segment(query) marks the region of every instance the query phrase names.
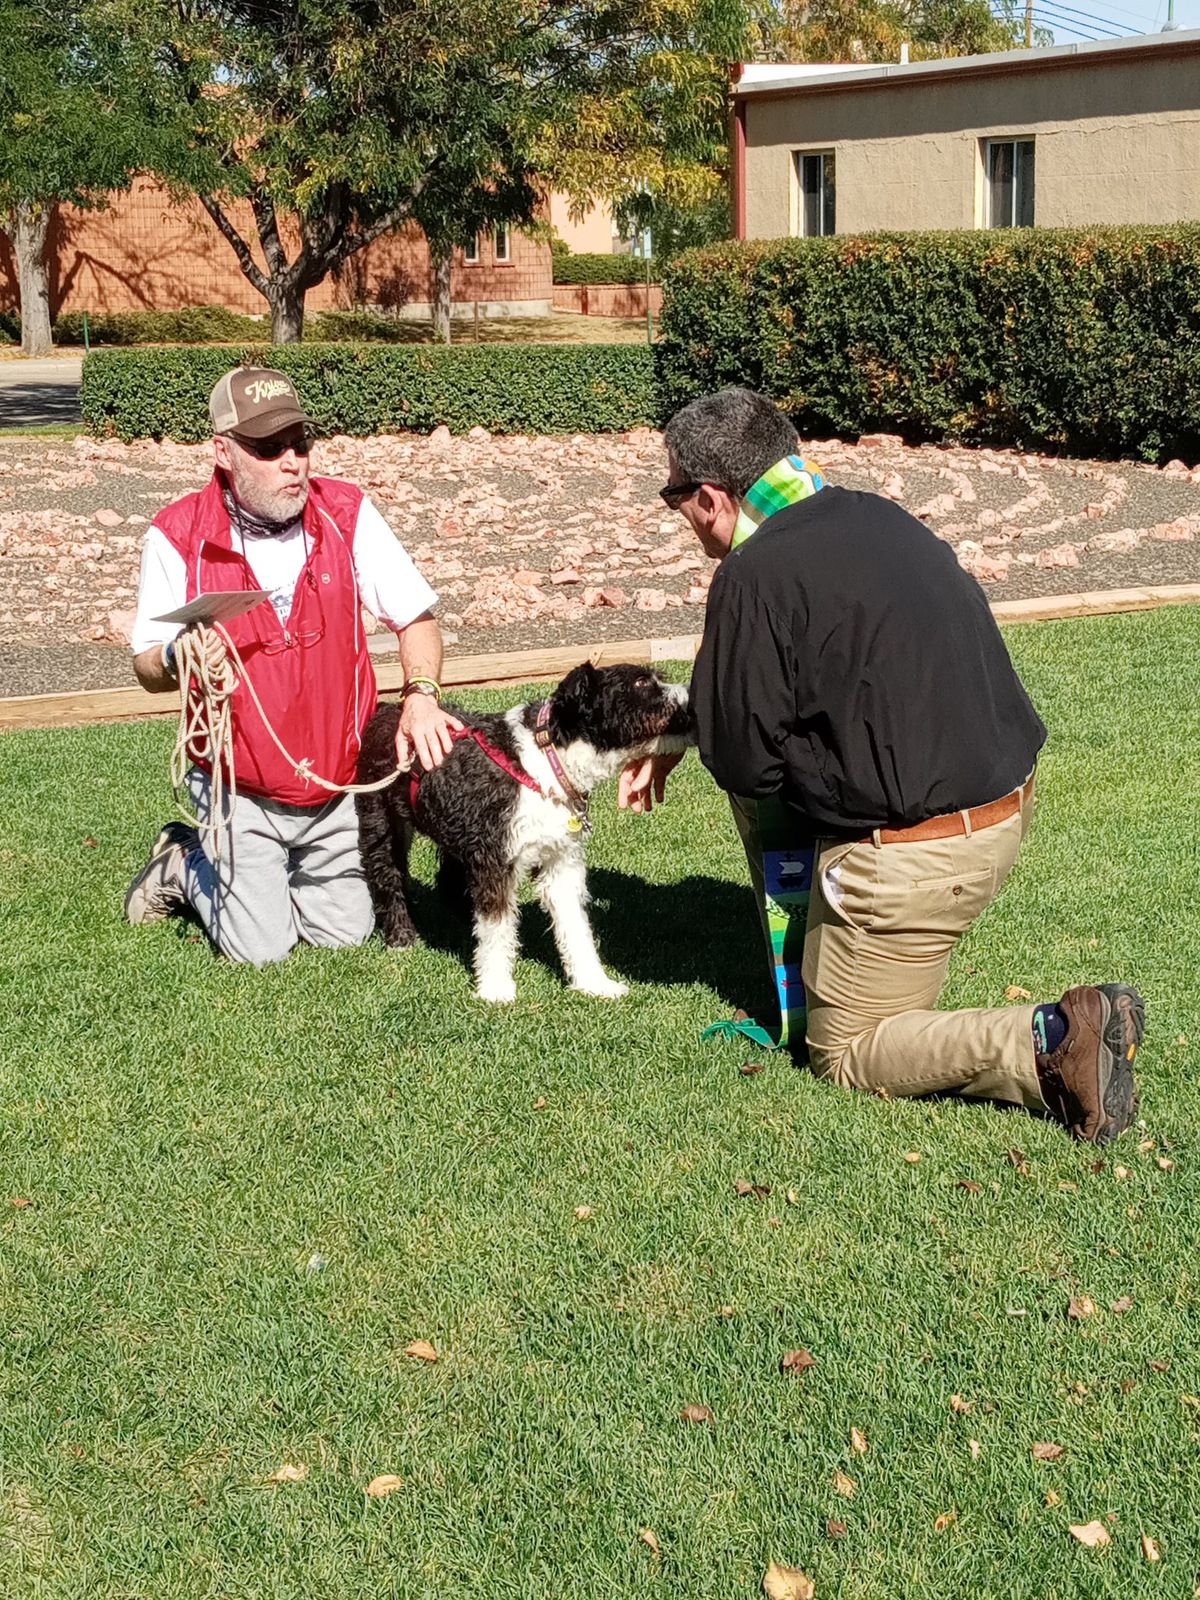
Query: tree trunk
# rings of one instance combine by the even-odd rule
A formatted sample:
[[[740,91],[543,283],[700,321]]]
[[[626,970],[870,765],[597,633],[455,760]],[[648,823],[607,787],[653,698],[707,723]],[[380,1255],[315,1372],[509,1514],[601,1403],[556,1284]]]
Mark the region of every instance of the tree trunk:
[[[302,337],[305,311],[306,289],[293,283],[283,283],[273,282],[269,302],[271,313],[271,343],[276,344],[300,343]]]
[[[451,274],[453,255],[452,248],[430,245],[432,289],[431,300],[431,310],[436,339],[449,344],[451,340]]]
[[[48,279],[45,250],[51,208],[19,201],[13,214],[12,237],[18,272],[21,316],[21,350],[24,357],[44,357],[52,354],[52,343]]]

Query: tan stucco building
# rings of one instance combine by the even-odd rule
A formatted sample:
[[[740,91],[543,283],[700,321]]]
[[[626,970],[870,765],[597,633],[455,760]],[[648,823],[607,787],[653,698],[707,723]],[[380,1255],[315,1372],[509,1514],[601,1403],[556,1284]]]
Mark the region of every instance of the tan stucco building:
[[[1075,226],[1096,223],[1157,223],[1200,219],[1200,29],[973,57],[866,67],[746,66],[733,90],[733,187],[737,237],[756,238],[882,230],[961,229],[1010,225]]]

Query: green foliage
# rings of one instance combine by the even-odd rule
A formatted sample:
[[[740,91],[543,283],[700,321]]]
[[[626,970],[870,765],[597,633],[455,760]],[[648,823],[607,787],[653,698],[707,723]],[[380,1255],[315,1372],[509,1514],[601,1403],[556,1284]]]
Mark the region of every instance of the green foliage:
[[[124,351],[95,353],[84,362],[81,398],[83,420],[90,433],[126,438],[171,438],[191,443],[211,436],[206,400],[217,379],[233,365],[267,362],[290,375],[319,433],[364,436],[399,431],[427,432],[442,424],[459,433],[478,425],[499,433],[541,434],[618,431],[654,422],[653,359],[649,347],[637,345],[411,346],[400,348],[345,344]]]
[[[742,382],[774,397],[808,434],[892,431],[911,439],[943,439],[1103,455],[1134,454],[1148,459],[1200,453],[1200,225],[893,234],[722,246],[683,257],[665,273],[658,365],[661,403],[666,416],[700,393]]]
[[[597,253],[580,253],[554,257],[553,280],[555,284],[570,285],[634,285],[647,283],[647,262],[643,257]],[[649,282],[658,283],[658,267],[653,257],[649,263]]]
[[[758,59],[800,62],[896,62],[902,45],[908,43],[913,60],[986,53],[1016,48],[1024,43],[1024,10],[1008,0],[896,0],[752,0],[759,40]],[[1053,43],[1050,31],[1035,28],[1035,43]]]
[[[548,181],[580,200],[650,181],[706,191],[712,184],[712,131],[721,129],[725,65],[744,38],[742,0],[594,0],[582,7],[534,6],[527,0],[446,0],[438,5],[349,6],[342,0],[315,0],[303,6],[266,6],[255,0],[112,0],[141,44],[154,51],[161,84],[192,133],[182,165],[162,169],[194,188],[236,254],[244,275],[270,303],[277,342],[299,340],[306,292],[378,236],[415,221],[440,257],[482,228],[535,223]],[[250,201],[257,240],[238,230],[230,200]]]
[[[524,904],[516,1004],[489,1008],[472,1000],[468,931],[431,894],[432,851],[416,848],[418,948],[303,949],[264,970],[219,961],[185,921],[128,928],[119,897],[171,807],[167,771],[175,721],[0,735],[0,1163],[4,1176],[4,1338],[0,1342],[0,1594],[21,1600],[758,1600],[768,1559],[804,1567],[826,1600],[1187,1600],[1196,1581],[1196,1411],[1180,1397],[1200,1394],[1195,1292],[1200,1245],[1196,973],[1200,965],[1200,853],[1190,843],[1200,802],[1200,607],[1008,629],[1009,648],[1052,734],[1039,766],[1037,818],[1010,879],[952,957],[945,1006],[1003,1006],[1010,983],[1052,999],[1072,984],[1122,976],[1149,996],[1149,1031],[1138,1061],[1144,1124],[1106,1152],[1072,1143],[1053,1122],[967,1100],[885,1101],[819,1082],[775,1055],[744,1077],[745,1044],[698,1042],[704,1024],[768,998],[767,964],[728,805],[690,754],[651,818],[617,813],[611,784],[596,795],[588,860],[599,952],[632,993],[616,1004],[568,992],[541,907]],[[1067,1526],[1112,1515],[1110,1550],[1083,1551]],[[780,1374],[780,1356],[803,1346],[817,1361],[802,1377]],[[528,696],[516,688],[468,698],[492,710]],[[379,1472],[402,1479],[386,1500],[362,1493]],[[302,1483],[267,1483],[283,1462],[309,1469]],[[712,1427],[681,1422],[687,1403],[710,1406]],[[1161,1541],[1164,1561],[1148,1569],[1138,1533]],[[403,1357],[417,1338],[436,1345],[435,1364]],[[1060,1462],[1032,1460],[1036,1440],[1062,1443]],[[830,1487],[838,1467],[858,1481],[852,1502]],[[1099,1308],[1085,1323],[1065,1314],[1082,1293]],[[739,1177],[771,1191],[738,1199]]]
[[[88,315],[87,326],[89,344],[99,346],[125,346],[158,343],[202,344],[262,338],[263,324],[250,317],[219,306],[204,306],[168,311],[137,311]],[[53,329],[55,344],[83,345],[83,312],[61,314],[54,322]]]
[[[102,201],[106,191],[127,186],[131,172],[166,159],[175,148],[172,119],[159,102],[148,60],[126,37],[115,14],[98,0],[70,0],[50,7],[35,0],[0,0],[0,207],[0,221],[18,205],[42,208],[59,201],[88,207]]]
[[[20,316],[17,310],[0,310],[0,345],[18,343],[20,339]]]

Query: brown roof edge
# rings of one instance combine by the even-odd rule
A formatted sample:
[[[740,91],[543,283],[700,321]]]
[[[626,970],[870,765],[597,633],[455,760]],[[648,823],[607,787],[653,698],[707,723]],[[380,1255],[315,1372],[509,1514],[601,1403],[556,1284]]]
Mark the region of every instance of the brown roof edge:
[[[1200,30],[1189,30],[1183,34],[1142,44],[1133,39],[1116,42],[1110,47],[1068,53],[1060,47],[1053,47],[1053,52],[999,52],[996,57],[964,58],[961,66],[952,58],[906,64],[901,72],[899,63],[870,63],[841,75],[815,79],[809,83],[775,88],[734,85],[730,93],[740,103],[759,103],[809,95],[897,88],[943,80],[948,77],[969,78],[1050,72],[1099,63],[1161,60],[1165,49],[1177,56],[1200,55]],[[860,69],[864,74],[885,64],[896,69],[886,75],[856,76]]]

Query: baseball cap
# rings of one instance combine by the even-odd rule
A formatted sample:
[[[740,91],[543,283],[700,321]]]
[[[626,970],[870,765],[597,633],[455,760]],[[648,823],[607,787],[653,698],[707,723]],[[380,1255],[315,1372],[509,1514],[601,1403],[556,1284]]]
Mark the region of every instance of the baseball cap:
[[[290,379],[278,370],[259,368],[237,368],[225,374],[217,383],[210,396],[209,407],[214,433],[234,435],[256,440],[268,437],[298,424],[308,426],[310,420],[301,406]]]

